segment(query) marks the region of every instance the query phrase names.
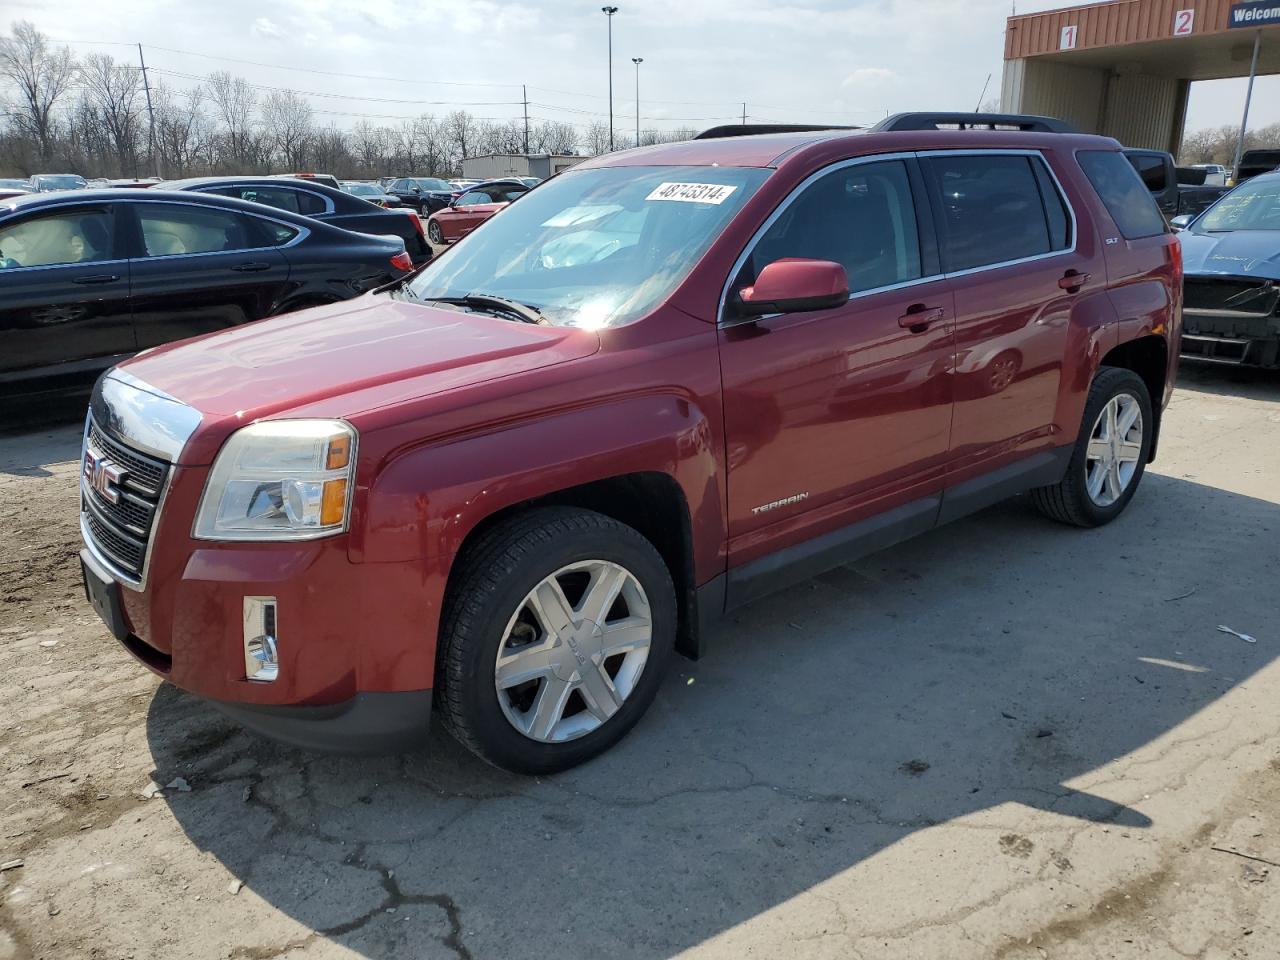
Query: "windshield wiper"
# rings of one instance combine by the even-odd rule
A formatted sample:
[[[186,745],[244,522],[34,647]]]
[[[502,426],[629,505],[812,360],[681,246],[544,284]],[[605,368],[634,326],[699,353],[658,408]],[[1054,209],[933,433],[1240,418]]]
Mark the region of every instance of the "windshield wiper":
[[[470,293],[460,297],[440,297],[426,298],[427,302],[436,302],[485,310],[492,313],[502,313],[513,315],[523,322],[535,324],[547,323],[538,308],[510,299],[490,294],[480,293]]]

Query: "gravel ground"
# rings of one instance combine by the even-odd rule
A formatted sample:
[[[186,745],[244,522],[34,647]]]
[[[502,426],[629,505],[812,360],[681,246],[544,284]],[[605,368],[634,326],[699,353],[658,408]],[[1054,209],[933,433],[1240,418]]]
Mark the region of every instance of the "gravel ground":
[[[308,755],[264,742],[147,673],[116,646],[85,603],[78,585],[74,426],[6,433],[0,444],[0,958],[662,957],[1065,958],[1280,957],[1280,641],[1275,582],[1280,556],[1280,376],[1188,368],[1168,414],[1161,455],[1127,515],[1103,531],[1055,527],[1015,500],[752,606],[717,631],[712,653],[697,664],[679,661],[648,718],[611,754],[568,774],[540,780],[512,777],[476,762],[439,733],[423,755],[366,761]],[[1220,623],[1257,637],[1254,645],[1216,629]]]

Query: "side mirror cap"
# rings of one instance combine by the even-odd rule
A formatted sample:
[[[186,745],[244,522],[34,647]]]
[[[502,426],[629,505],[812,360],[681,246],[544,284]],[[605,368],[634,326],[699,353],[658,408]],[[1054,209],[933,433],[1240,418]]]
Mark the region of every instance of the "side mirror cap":
[[[1181,231],[1187,229],[1195,218],[1189,214],[1183,214],[1173,217],[1170,221],[1171,226],[1177,231]]]
[[[785,258],[766,265],[761,271],[754,284],[741,290],[739,294],[739,312],[748,316],[760,316],[768,314],[804,312],[829,309],[843,305],[849,298],[847,273],[842,265],[831,261],[797,258]]]

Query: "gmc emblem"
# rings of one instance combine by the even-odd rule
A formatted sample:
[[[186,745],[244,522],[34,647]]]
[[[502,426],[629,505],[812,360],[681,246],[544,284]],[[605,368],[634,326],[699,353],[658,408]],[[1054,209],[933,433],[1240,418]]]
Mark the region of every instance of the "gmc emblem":
[[[108,503],[115,504],[119,502],[120,496],[118,486],[126,475],[124,470],[92,448],[86,448],[83,470],[83,477],[96,492]]]

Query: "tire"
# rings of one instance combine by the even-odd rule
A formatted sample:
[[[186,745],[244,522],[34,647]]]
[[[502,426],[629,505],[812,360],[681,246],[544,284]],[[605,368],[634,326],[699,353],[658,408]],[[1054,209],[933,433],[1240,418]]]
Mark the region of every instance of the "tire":
[[[438,222],[434,220],[428,220],[427,232],[429,240],[433,246],[443,246],[445,242],[441,228]]]
[[[1054,485],[1031,490],[1032,502],[1041,513],[1056,521],[1082,527],[1097,527],[1110,522],[1122,513],[1134,494],[1142,478],[1150,453],[1155,423],[1150,396],[1144,381],[1133,371],[1120,368],[1102,368],[1091,385],[1075,447],[1063,480]],[[1105,475],[1105,461],[1090,456],[1091,443],[1100,429],[1105,429],[1100,420],[1114,400],[1125,413],[1135,404],[1139,413],[1137,425],[1141,432],[1140,438],[1135,438],[1131,429],[1120,437],[1125,458],[1131,458],[1136,448],[1136,459],[1126,459],[1117,465],[1117,476],[1123,481],[1117,494],[1112,478],[1103,479],[1101,488],[1096,494],[1090,482],[1100,467]]]
[[[437,652],[435,704],[448,731],[475,755],[498,767],[521,774],[546,774],[571,768],[607,750],[634,726],[655,697],[674,650],[678,609],[670,573],[654,546],[632,528],[602,514],[574,508],[554,507],[534,510],[485,533],[461,557],[446,596]],[[648,649],[609,654],[605,643],[638,645],[646,613],[649,621]],[[588,612],[594,587],[603,587],[594,599],[602,600],[601,629],[581,613]],[[569,624],[556,632],[540,623],[555,616],[558,600]],[[621,584],[613,595],[606,589],[615,582]],[[625,619],[630,634],[618,632]]]

